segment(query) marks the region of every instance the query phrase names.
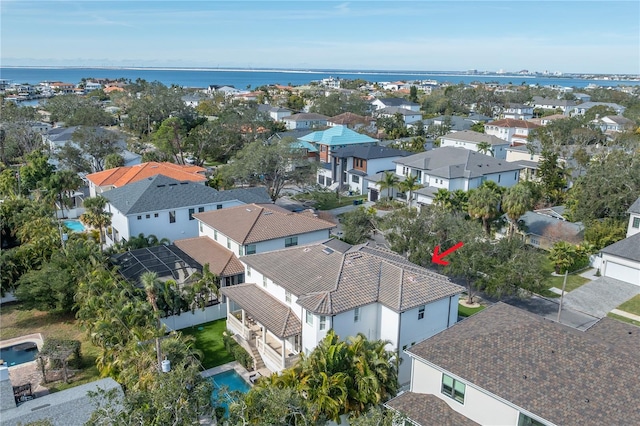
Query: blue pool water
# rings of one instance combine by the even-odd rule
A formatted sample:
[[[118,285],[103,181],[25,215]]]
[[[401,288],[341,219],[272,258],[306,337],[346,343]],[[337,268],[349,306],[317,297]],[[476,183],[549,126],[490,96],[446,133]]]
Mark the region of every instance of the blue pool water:
[[[234,369],[214,375],[210,379],[215,387],[212,394],[212,402],[214,406],[219,405],[225,408],[225,417],[228,416],[228,404],[234,401],[229,392],[236,391],[246,393],[252,388]],[[223,398],[220,398],[221,387],[225,387],[226,392],[224,393]]]
[[[34,342],[25,342],[0,349],[0,357],[7,365],[9,367],[21,364],[35,360],[38,353],[37,347]]]
[[[78,220],[64,220],[63,222],[66,227],[75,232],[81,232],[85,231],[85,228],[83,224]]]

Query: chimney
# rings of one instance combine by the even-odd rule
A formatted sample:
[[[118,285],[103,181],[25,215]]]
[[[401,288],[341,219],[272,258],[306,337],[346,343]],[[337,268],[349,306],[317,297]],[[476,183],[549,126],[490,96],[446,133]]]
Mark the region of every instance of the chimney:
[[[0,412],[11,409],[16,408],[16,404],[12,384],[10,380],[9,375],[8,367],[5,365],[0,365]]]

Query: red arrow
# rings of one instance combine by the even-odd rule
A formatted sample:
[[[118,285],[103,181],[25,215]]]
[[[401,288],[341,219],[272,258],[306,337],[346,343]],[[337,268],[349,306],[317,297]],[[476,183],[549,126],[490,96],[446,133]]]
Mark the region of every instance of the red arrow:
[[[463,242],[459,242],[452,247],[440,254],[439,252],[440,248],[439,245],[434,248],[434,252],[432,258],[432,262],[437,264],[446,266],[450,263],[446,261],[442,258],[452,253],[460,248],[464,245]]]

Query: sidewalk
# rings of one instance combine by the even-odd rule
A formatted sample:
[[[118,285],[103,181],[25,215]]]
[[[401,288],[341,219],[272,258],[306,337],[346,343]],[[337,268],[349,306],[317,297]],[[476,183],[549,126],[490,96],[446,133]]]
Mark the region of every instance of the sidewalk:
[[[613,309],[610,313],[621,316],[635,321],[640,322],[640,316],[623,311],[617,309]]]

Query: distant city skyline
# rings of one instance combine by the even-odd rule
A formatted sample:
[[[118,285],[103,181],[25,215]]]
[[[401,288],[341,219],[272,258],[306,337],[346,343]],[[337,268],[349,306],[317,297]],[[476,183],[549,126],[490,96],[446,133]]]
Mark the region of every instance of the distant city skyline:
[[[229,68],[395,70],[419,71],[440,70],[517,71],[610,74],[640,74],[640,2],[636,1],[362,1],[339,2],[325,1],[185,1],[137,0],[33,1],[3,0],[0,4],[1,41],[0,66],[224,67]]]

